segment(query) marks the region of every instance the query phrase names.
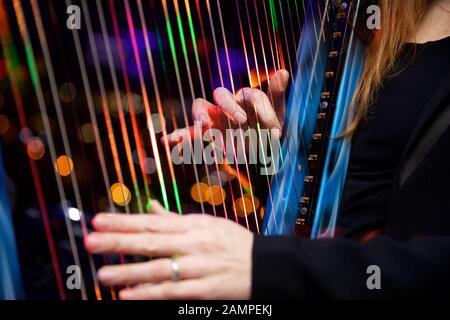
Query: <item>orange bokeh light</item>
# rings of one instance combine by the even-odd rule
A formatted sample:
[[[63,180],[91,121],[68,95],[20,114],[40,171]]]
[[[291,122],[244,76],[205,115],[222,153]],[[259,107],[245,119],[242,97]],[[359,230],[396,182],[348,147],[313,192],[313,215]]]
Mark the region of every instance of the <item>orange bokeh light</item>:
[[[44,145],[40,139],[32,139],[32,141],[31,142],[27,144],[27,153],[30,158],[35,161],[40,159],[44,156],[45,152],[45,148]]]
[[[58,173],[62,176],[68,176],[72,173],[73,169],[73,162],[71,158],[65,155],[61,155],[63,156],[58,157],[55,164],[55,168]]]

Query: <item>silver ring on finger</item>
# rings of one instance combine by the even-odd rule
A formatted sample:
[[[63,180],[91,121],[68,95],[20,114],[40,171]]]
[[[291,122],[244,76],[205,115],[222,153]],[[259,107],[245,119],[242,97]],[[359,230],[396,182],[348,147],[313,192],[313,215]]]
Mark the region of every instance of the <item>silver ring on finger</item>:
[[[177,262],[175,257],[172,257],[170,261],[171,271],[171,281],[177,282],[178,281],[181,279],[180,270],[178,262]]]

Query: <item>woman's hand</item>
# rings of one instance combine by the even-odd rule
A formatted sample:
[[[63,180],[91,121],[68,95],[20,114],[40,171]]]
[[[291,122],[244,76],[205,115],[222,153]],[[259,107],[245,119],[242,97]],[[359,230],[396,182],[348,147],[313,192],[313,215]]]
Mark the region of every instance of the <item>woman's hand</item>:
[[[152,215],[98,214],[92,222],[96,231],[92,233],[86,238],[85,245],[89,252],[100,254],[117,254],[161,257],[153,261],[102,267],[97,274],[104,285],[113,286],[131,286],[120,291],[120,298],[136,300],[145,299],[249,299],[251,292],[251,260],[253,241],[253,234],[236,223],[206,215],[190,215],[182,216],[168,212],[158,202],[152,201]],[[175,257],[179,268],[180,281],[171,281],[173,274],[171,257]]]
[[[247,126],[255,128],[258,121],[261,128],[269,129],[271,133],[272,138],[279,139],[282,133],[285,110],[284,95],[288,85],[289,79],[289,72],[283,69],[274,73],[270,78],[268,92],[267,94],[260,90],[252,88],[241,88],[235,96],[225,88],[217,88],[213,93],[214,104],[211,103],[204,99],[197,99],[193,102],[192,109],[193,120],[200,123],[203,128],[216,128],[223,131],[229,128],[229,120],[233,128],[237,128]],[[192,138],[193,128],[183,128],[175,131],[168,136],[169,143],[173,144],[190,137]]]

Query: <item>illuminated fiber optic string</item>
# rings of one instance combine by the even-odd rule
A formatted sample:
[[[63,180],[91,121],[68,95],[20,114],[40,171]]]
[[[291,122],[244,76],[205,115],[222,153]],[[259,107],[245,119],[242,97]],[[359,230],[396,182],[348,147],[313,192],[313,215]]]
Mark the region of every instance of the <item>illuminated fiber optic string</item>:
[[[211,28],[215,53],[216,61],[218,69],[219,77],[222,88],[224,85],[223,76],[220,62],[219,57],[216,36],[214,30],[210,9],[209,2],[207,2],[208,13],[209,19],[209,23]],[[238,222],[238,216],[235,204],[235,198],[231,182],[231,178],[228,169],[226,177],[228,181],[228,185],[230,190],[230,195],[231,197],[233,210],[236,222]],[[206,33],[204,27],[200,4],[198,0],[196,0],[196,6],[197,12],[199,19],[201,28],[201,32],[203,37],[203,43],[206,49]],[[208,68],[210,73],[211,85],[211,89],[214,90],[214,83],[212,71],[208,55],[207,54]],[[225,160],[224,167],[230,169]],[[228,219],[227,209],[225,211],[225,218]],[[237,173],[238,180],[240,181],[241,176]],[[225,150],[222,150],[223,155],[225,156]],[[224,145],[224,141],[222,139],[221,143]],[[219,126],[221,121],[219,118]]]
[[[22,128],[28,128],[23,101],[21,95],[18,77],[18,63],[17,52],[11,38],[11,33],[8,24],[8,19],[4,5],[3,0],[0,0],[0,37],[2,46],[2,50],[5,57],[6,66],[15,102],[19,117],[19,121]],[[66,296],[58,258],[54,239],[49,220],[48,213],[43,193],[42,185],[37,166],[36,160],[29,156],[28,159],[31,170],[39,206],[49,250],[60,299],[65,300]],[[34,141],[29,131],[25,129],[24,134],[24,142],[27,147]]]
[[[119,113],[119,118],[124,136],[124,144],[135,192],[139,212],[143,212],[141,197],[133,161],[130,144],[127,132],[123,109],[123,104],[120,93],[117,76],[114,66],[110,41],[107,32],[103,17],[101,17],[100,22],[103,39],[103,43],[105,47],[111,79],[112,80],[117,109]],[[139,129],[135,114],[134,104],[131,98],[131,93],[129,89],[128,78],[125,78],[126,92],[128,104],[128,110],[131,116],[131,124],[138,157],[144,186],[144,191],[148,203],[150,200],[150,193],[146,182],[143,164],[144,160],[143,152]],[[102,81],[100,67],[98,63],[98,55],[95,43],[93,32],[88,30],[91,45],[91,49],[95,49],[93,55],[97,65],[96,67],[99,71],[100,79]],[[122,56],[122,50],[120,38],[116,40],[120,60],[123,61]],[[88,15],[88,8],[85,2],[83,2],[83,6]],[[101,84],[100,88],[103,88],[102,97],[105,95],[104,85]],[[103,15],[103,12],[99,10],[99,15]],[[115,25],[113,20],[114,30],[116,29]],[[123,69],[123,65],[121,62],[121,66]]]
[[[114,197],[117,203],[125,207],[126,212],[130,212],[127,197],[128,192],[125,186],[115,137],[107,100],[104,88],[102,75],[99,66],[97,56],[93,53],[93,57],[97,78],[101,93],[101,100],[102,110],[104,117],[115,170],[117,176],[118,184],[111,185],[107,172],[106,164],[104,159],[103,150],[99,133],[98,127],[92,95],[87,73],[86,66],[77,30],[73,30],[72,34],[74,40],[77,57],[82,77],[83,85],[90,117],[97,143],[97,148],[99,156],[100,164],[107,188],[108,201],[110,208],[114,208],[113,201]],[[91,27],[89,16],[87,13],[86,18],[86,23],[89,30]],[[96,46],[90,37],[91,50],[96,51]],[[70,5],[72,1],[66,0],[66,4]]]
[[[184,94],[183,88],[181,82],[181,78],[177,55],[174,40],[173,33],[168,11],[167,2],[166,0],[161,0],[162,2],[164,13],[166,25],[166,30],[168,34],[169,39],[169,43],[176,76],[179,93],[180,98],[183,112],[183,116],[185,123],[186,128],[189,128],[189,123]],[[200,204],[202,213],[205,213],[204,206],[203,191],[200,189],[198,173],[195,163],[195,157],[192,151],[193,150],[192,141],[193,141],[190,130],[187,130],[188,140],[187,142],[189,146],[191,152],[190,153],[193,160],[193,166],[196,183],[197,192],[200,198]]]
[[[107,171],[101,139],[99,134],[98,125],[93,103],[92,94],[87,74],[86,67],[81,47],[78,31],[75,29],[72,33],[81,74],[90,117],[93,129],[101,167],[105,182],[109,208],[114,208],[113,197],[117,200],[123,201],[119,204],[125,206],[127,213],[129,210],[126,193],[122,178],[120,164],[118,160],[117,151],[114,136],[108,110],[107,103],[105,96],[103,81],[98,61],[95,54],[93,54],[94,63],[102,96],[102,110],[104,114],[111,148],[114,160],[115,167],[119,182],[119,186],[115,185],[111,186]],[[89,12],[84,12],[86,19],[86,23],[88,30],[92,29],[90,22]],[[96,51],[95,41],[93,41],[92,37],[88,37],[93,51]],[[112,286],[110,289],[112,299],[116,300],[116,294]],[[122,264],[124,260],[123,256],[119,256]],[[106,263],[108,263],[108,259],[104,257]],[[119,193],[115,194],[117,189],[119,189]],[[70,5],[69,1],[65,2]]]
[[[106,30],[102,28],[103,39],[109,66],[110,75],[114,89],[114,93],[119,121],[125,149],[125,153],[132,181],[134,191],[137,202],[138,210],[143,213],[142,201],[141,197],[132,155],[130,139],[128,133],[122,102],[119,89],[117,76],[114,68],[109,40],[106,34]],[[133,132],[136,132],[135,120],[133,118],[134,112],[133,106],[129,106],[129,110],[131,115],[132,120]],[[96,46],[95,48],[91,48],[93,56],[97,54]],[[103,103],[105,102],[104,90],[101,91]],[[139,145],[139,136],[135,137],[136,144]],[[86,4],[83,3],[84,12],[87,12]],[[100,72],[98,80],[103,80]],[[120,188],[121,193],[125,193],[124,188]],[[104,85],[100,84],[100,88],[104,89]],[[92,39],[91,33],[88,38]],[[92,59],[98,60],[97,56]],[[126,200],[124,195],[122,199]],[[138,158],[139,156],[139,151],[138,152]]]
[[[251,74],[248,54],[245,39],[244,32],[239,5],[236,0],[236,4],[239,22],[242,42],[243,46],[247,69],[250,85],[252,87],[254,87],[254,82]],[[249,29],[251,42],[254,55],[255,68],[258,81],[260,90],[261,88],[261,81],[259,71],[259,66],[255,48],[253,40],[253,34],[251,26],[249,24]],[[261,141],[262,136],[260,128],[259,119],[257,110],[255,110],[255,115],[257,120],[258,140],[260,144],[262,148],[263,145],[262,140]],[[268,171],[265,165],[266,174],[266,178],[268,185],[269,194],[269,198],[271,198],[271,190],[269,176],[267,175]],[[246,10],[248,10],[247,2],[246,4],[245,2]],[[256,210],[254,210],[255,218],[256,216]]]
[[[278,66],[279,69],[285,68],[284,55],[283,46],[279,40],[280,36],[280,29],[278,25],[275,8],[273,0],[269,0],[269,4],[271,21],[271,28],[269,25],[268,15],[265,0],[263,7],[267,30],[269,36],[273,31],[273,37],[274,45],[270,42],[270,49],[274,66]],[[256,1],[254,1],[254,5],[259,33],[260,43],[264,58],[266,55],[264,42],[262,36],[261,25],[258,12],[256,5]],[[267,81],[270,87],[272,81],[268,73],[269,73],[267,59],[264,59],[264,65]],[[277,140],[278,144],[276,147],[279,151],[281,166],[284,166],[284,161],[281,143]],[[292,162],[292,158],[290,155],[288,158],[289,163],[288,163],[291,170],[295,168]],[[257,72],[259,88],[261,89],[261,79],[258,68]],[[291,63],[289,63],[289,69],[291,77],[293,77],[293,73]],[[277,101],[285,106],[285,97],[283,94],[281,101]],[[297,86],[293,86],[294,96],[297,96]],[[279,185],[278,175],[275,175],[275,184]],[[275,106],[274,96],[270,95],[271,102]],[[246,7],[247,17],[250,26],[249,12],[248,14],[248,7]],[[290,56],[290,52],[288,44],[286,43],[287,54]],[[283,25],[284,35],[287,32],[285,26]],[[288,148],[287,153],[289,154],[292,152]],[[296,179],[294,174],[294,184],[296,184]],[[281,1],[277,1],[280,3],[280,10],[281,8]],[[275,54],[277,62],[275,64]],[[269,201],[273,200],[270,196]],[[276,50],[272,50],[274,46]],[[254,59],[257,59],[256,55]],[[287,208],[283,208],[284,211]]]
[[[247,15],[247,19],[252,47],[253,57],[255,64],[255,68],[257,77],[257,81],[259,89],[262,89],[262,81],[260,73],[258,59],[252,28],[250,21],[250,16],[248,10],[248,4],[245,0],[245,7]],[[236,3],[238,12],[238,16],[240,25],[241,36],[243,44],[247,68],[248,69],[250,85],[253,87],[255,87],[253,78],[249,69],[249,57],[246,46],[244,33],[240,10],[237,1]],[[261,128],[260,124],[257,110],[255,110],[255,114],[257,121],[258,142],[259,142],[261,147],[263,147]],[[265,164],[264,168],[266,172],[266,179],[268,187],[269,196],[269,200],[272,201],[272,194],[271,185],[267,168],[265,160]],[[266,71],[266,79],[268,79],[268,71]],[[262,55],[265,56],[265,52],[263,50]],[[271,144],[269,139],[269,145]],[[256,217],[256,213],[254,210],[255,215]],[[261,99],[263,98],[261,95]],[[255,8],[256,11],[256,5]]]
[[[165,125],[165,121],[162,106],[158,85],[156,78],[156,74],[153,61],[151,54],[150,42],[148,36],[145,20],[142,19],[143,16],[142,5],[139,1],[140,18],[143,23],[144,37],[146,48],[147,57],[149,61],[150,71],[152,78],[153,85],[155,93],[160,125],[163,133],[163,137],[167,138],[167,133]],[[131,36],[135,60],[139,70],[141,79],[142,69],[142,65],[138,50],[135,30],[128,1],[126,1],[125,6],[127,18],[129,32]],[[170,150],[167,139],[164,139],[165,142],[164,147],[170,172],[175,199],[178,213],[181,213],[181,206],[178,188],[173,166]]]
[[[272,24],[272,29],[274,33],[274,39],[276,39],[276,45],[277,56],[281,57],[278,62],[285,68],[284,56],[282,50],[282,45],[280,40],[279,27],[276,6],[273,0],[269,0],[270,13]],[[300,83],[302,80],[301,65],[299,64],[297,68],[297,76],[294,76],[293,66],[290,54],[289,45],[287,38],[287,30],[284,21],[284,16],[281,1],[278,0],[280,12],[282,18],[285,43],[287,50],[289,70],[292,77],[292,79],[299,78]],[[289,165],[291,171],[304,169],[292,163],[292,152],[299,152],[296,150],[291,151],[290,145],[289,144],[286,150],[288,155]],[[299,198],[299,192],[295,186],[301,185],[304,183],[297,181],[297,175],[293,174],[294,191],[296,195],[296,198]],[[298,86],[294,84],[292,93],[294,101],[300,101]],[[288,208],[284,206],[281,219],[281,225],[284,225],[285,221],[284,219],[286,215]],[[301,142],[303,146],[304,157],[306,158],[308,148],[305,144],[305,139],[301,138]],[[283,166],[283,156],[282,147],[280,144],[281,165]],[[310,124],[306,121],[306,126],[310,133]],[[308,118],[309,111],[307,107],[304,111]],[[303,33],[301,34],[301,38],[298,44],[302,42]],[[316,22],[312,16],[314,26]],[[308,171],[309,169],[306,165],[305,170]],[[276,229],[278,229],[277,223],[275,222]],[[277,175],[276,177],[276,183],[278,184]],[[310,49],[311,57],[313,54]],[[297,51],[296,57],[298,57],[298,53]],[[311,49],[311,45],[308,47]],[[276,221],[274,216],[274,221]]]
[[[153,86],[154,86],[158,111],[161,121],[164,121],[164,117],[158,83],[157,82],[155,68],[152,55],[152,52],[149,39],[148,38],[147,26],[145,20],[142,7],[142,2],[138,0],[139,13],[141,22],[144,32],[144,38],[146,47],[147,57],[150,67],[150,71],[152,76]],[[164,145],[168,158],[170,161],[169,165],[172,173],[173,177],[174,188],[177,188],[173,166],[171,159],[169,143],[167,132],[165,126],[163,126]],[[179,196],[176,194],[176,198],[178,210],[179,214],[182,214],[180,204]],[[185,104],[183,95],[180,90],[180,96],[182,105]],[[198,193],[201,197],[200,187],[197,184]],[[196,179],[198,184],[198,175],[195,170]],[[132,26],[132,22],[130,18],[129,23]],[[129,7],[127,7],[127,12],[129,12]],[[173,35],[169,34],[169,38]],[[180,67],[176,66],[176,70]],[[196,168],[194,163],[194,165],[194,171]],[[188,78],[191,79],[191,77]],[[208,177],[209,180],[209,174]]]
[[[36,64],[26,23],[20,1],[15,0],[13,3],[16,16],[22,40],[24,44],[27,63],[29,69],[34,90],[35,90],[38,101],[38,105],[42,116],[42,120],[47,138],[51,158],[54,164],[57,160],[56,151],[50,125],[37,70]],[[61,201],[61,206],[63,210],[66,226],[68,233],[72,252],[74,259],[76,265],[81,266],[74,234],[73,228],[68,216],[68,208],[66,200],[66,197],[61,176],[54,172],[58,190]],[[87,296],[83,273],[81,272],[80,276],[82,280],[81,283],[81,290],[80,290],[82,299],[86,300]]]
[[[184,0],[185,7],[188,18],[189,29],[191,38],[191,42],[194,52],[195,60],[202,93],[202,98],[206,100],[206,95],[205,88],[203,80],[202,71],[197,45],[197,40],[193,23],[192,15],[190,7],[189,0]],[[215,142],[213,140],[211,143],[213,147],[214,161],[216,172],[218,172],[217,177],[219,182],[219,186],[222,186],[222,179],[219,168]],[[227,209],[225,204],[224,193],[219,188],[220,192],[221,201],[224,211],[226,217],[227,215]],[[175,6],[179,28],[181,27],[181,20],[178,3],[176,0]],[[205,165],[209,190],[211,193],[211,181],[208,166],[205,161]],[[185,52],[185,58],[187,69],[189,66],[187,60],[187,55]],[[217,215],[215,207],[215,200],[213,204],[214,215]],[[212,129],[210,123],[208,123],[208,129]],[[212,82],[212,74],[210,74],[211,80]],[[205,159],[207,158],[204,156]]]
[[[316,43],[317,45],[316,52],[312,52],[313,46],[311,42],[308,45],[310,56],[314,57],[312,71],[310,76],[309,83],[307,86],[309,92],[308,96],[310,100],[308,104],[305,105],[304,115],[306,116],[306,119],[311,119],[315,116],[310,115],[309,105],[314,103],[311,101],[313,100],[312,89],[312,80],[314,79],[317,87],[318,78],[317,80],[316,70],[317,66],[321,64],[321,62],[316,61],[322,57],[318,57],[318,48],[319,37],[316,32]],[[301,136],[301,142],[303,145],[303,155],[304,159],[307,159],[307,153],[308,147],[304,144],[308,139],[304,137],[302,131]],[[312,131],[313,126],[307,121],[301,121],[301,123],[305,125],[308,135],[313,133]],[[271,8],[273,15],[274,24],[278,29],[278,23],[276,13],[276,7],[274,4]],[[299,64],[297,74],[301,82],[301,78],[303,74],[301,70],[301,64]],[[285,223],[286,212],[283,212],[281,219],[281,223],[282,227]],[[297,189],[301,188],[301,184],[295,184],[294,189],[297,195],[302,191],[297,191]],[[316,22],[314,16],[312,16],[312,22],[315,33],[317,29]],[[298,92],[296,92],[294,86],[294,101],[298,101]],[[305,176],[309,175],[308,174],[309,168],[307,165],[303,168],[305,171]],[[320,19],[322,27],[320,29],[323,33],[323,27],[324,21]],[[306,9],[304,6],[304,15],[306,20],[307,14]],[[328,10],[328,4],[329,3],[325,4],[326,10]]]
[[[51,95],[55,106],[58,124],[60,129],[63,145],[67,160],[69,162],[73,159],[66,127],[59,97],[52,63],[39,8],[35,0],[32,0],[31,3],[34,17],[38,33],[39,40],[44,58],[46,69],[50,86]],[[71,170],[70,177],[75,197],[75,201],[78,209],[80,212],[80,219],[83,236],[88,234],[87,224],[81,199],[80,191],[75,171]],[[92,255],[88,253],[88,259],[96,294],[96,299],[101,300],[102,298],[96,272],[96,269]],[[37,76],[35,83],[35,87],[38,92],[38,104],[45,104],[43,99],[41,86],[39,78]],[[35,61],[32,48],[30,43],[31,60],[29,64],[30,68],[37,72]],[[18,12],[23,15],[20,5],[16,7],[16,1],[15,3],[16,16]],[[24,25],[23,25],[26,37],[28,32],[24,17],[20,17],[24,20]],[[72,164],[68,162],[68,167],[71,168]],[[46,109],[45,105],[42,106]]]
[[[85,96],[88,107],[89,116],[91,121],[88,125],[90,129],[89,131],[93,136],[92,142],[94,142],[104,183],[106,197],[109,208],[113,208],[114,206],[110,190],[111,189],[111,185],[108,174],[108,170],[106,166],[105,157],[103,150],[103,145],[99,131],[97,119],[92,101],[92,95],[89,86],[85,90]],[[55,35],[59,35],[60,39],[63,35],[57,30],[61,28],[57,18],[57,14],[53,3],[49,7],[51,19],[53,26],[53,30],[56,32]],[[58,55],[64,55],[65,51],[62,41],[58,41],[57,48],[58,46]],[[66,64],[64,64],[61,69],[62,69],[66,78],[70,77],[70,72],[68,69]],[[78,112],[78,105],[73,100],[71,104],[74,112]],[[87,81],[87,77],[83,70],[81,71],[83,83]],[[81,147],[84,157],[86,157],[85,149],[81,143]],[[81,134],[83,137],[83,126],[81,129]],[[79,61],[79,64],[84,64],[84,61]],[[73,35],[74,41],[77,35]],[[78,32],[74,29],[74,33]],[[92,194],[93,198],[94,194]]]
[[[204,23],[203,18],[201,13],[200,0],[196,0],[195,3],[196,10],[199,21],[201,34],[202,38],[202,44],[205,51],[208,47],[207,42],[206,35],[204,27]],[[214,91],[214,83],[213,76],[209,54],[206,54],[206,60],[209,77],[210,85],[210,89]],[[189,3],[188,0],[185,0],[187,9],[188,8]],[[197,41],[195,44],[197,48]],[[190,15],[191,17],[191,21],[192,19],[192,15]]]
[[[136,149],[137,153],[144,186],[144,191],[146,199],[146,206],[145,208],[148,213],[151,201],[150,192],[148,186],[148,181],[145,170],[145,159],[143,143],[139,126],[136,115],[134,99],[133,100],[126,62],[125,63],[125,58],[122,41],[119,33],[117,19],[116,19],[115,10],[112,15],[113,17],[113,23],[115,36],[123,79],[124,80],[127,99],[129,110],[131,117],[132,128],[136,145]],[[113,79],[116,95],[117,96],[119,89],[118,90],[116,71],[115,73],[110,41],[105,29],[106,28],[102,28],[102,32],[106,50],[107,52],[109,66],[111,75]]]
[[[148,31],[144,16],[141,0],[138,0],[138,6],[140,19],[143,30],[146,52],[153,84],[159,118],[164,139],[164,146],[166,154],[173,187],[177,210],[180,215],[181,213],[181,205],[177,181],[175,175],[170,148],[167,137],[168,136],[165,121],[159,88],[153,58],[148,35]],[[139,61],[139,56],[137,52],[136,38],[134,25],[132,20],[128,1],[126,3],[127,19],[130,33],[134,44],[133,49],[135,53],[136,60]]]
[[[166,209],[169,210],[169,204],[167,194],[167,190],[165,184],[157,142],[154,124],[152,119],[151,110],[148,93],[146,88],[140,59],[135,36],[134,32],[135,31],[131,32],[133,49],[135,60],[137,66],[139,77],[139,81],[142,95],[143,99],[144,107],[147,123],[147,128],[149,132],[150,136],[150,140],[155,160],[156,168],[163,199],[163,203]],[[113,1],[110,1],[109,4],[110,9],[113,14],[113,19],[116,19],[114,5]],[[129,11],[127,11],[127,19],[129,23],[129,19]],[[99,8],[101,5],[100,1],[97,1]],[[162,122],[161,124],[162,128],[164,126]],[[176,187],[176,182],[173,186]],[[174,190],[178,190],[175,187]]]
[[[93,129],[99,157],[100,165],[105,182],[109,208],[114,208],[113,200],[111,194],[111,185],[107,171],[101,138],[99,132],[97,118],[95,112],[91,89],[89,83],[84,59],[81,48],[79,36],[77,30],[73,30],[73,35],[76,51],[81,73],[90,117]],[[109,137],[113,137],[110,140],[110,145],[113,156],[115,154],[114,161],[117,175],[121,182],[120,165],[118,160],[116,143],[115,142],[108,110],[102,75],[101,73],[97,56],[94,52],[96,51],[96,45],[91,36],[91,30],[92,28],[89,13],[85,9],[85,3],[82,1],[84,14],[86,19],[86,23],[89,35],[89,42],[91,46],[91,50],[94,51],[92,55],[93,57],[96,73],[102,97],[102,110],[105,117],[105,120]]]
[[[233,74],[232,72],[229,54],[227,40],[223,23],[223,19],[222,15],[221,8],[219,1],[216,1],[218,11],[220,26],[221,29],[225,52],[231,89],[232,94],[235,95],[236,94]],[[242,201],[242,205],[244,209],[245,215],[244,215],[247,228],[249,227],[247,215],[248,209],[246,208],[247,204],[244,197],[244,190],[241,179],[239,179],[239,187]],[[239,166],[237,161],[237,157],[235,152],[236,148],[234,144],[234,139],[232,139],[232,151],[235,159],[236,165],[236,170],[239,177],[241,177]],[[243,136],[242,131],[241,125],[239,122],[239,128],[241,144],[245,145]],[[252,187],[250,184],[249,190],[251,194],[252,198],[252,203],[254,213],[255,211],[255,206]],[[246,168],[246,172],[249,182],[250,180],[250,176],[249,169],[247,164],[247,160],[245,157]],[[213,19],[210,17],[212,32],[215,33],[215,29],[213,25]],[[211,7],[208,0],[207,2],[209,15],[211,15]],[[256,219],[256,226],[259,234],[259,226]],[[227,118],[228,124],[231,128],[231,123],[229,118]],[[235,205],[236,201],[232,204]],[[218,68],[221,68],[220,64]],[[246,156],[245,152],[243,156]],[[253,142],[250,140],[251,144]]]
[[[232,92],[234,95],[236,94],[230,60],[227,41],[223,20],[222,12],[219,0],[216,0],[216,2],[219,14],[219,18],[225,49],[228,67],[228,71],[230,76],[230,80],[232,88]],[[255,199],[251,182],[251,177],[248,165],[247,157],[244,151],[245,165],[246,173],[251,186],[248,191],[249,191],[251,199],[251,204],[255,218],[256,227],[258,234],[260,233],[256,209]],[[248,221],[247,212],[251,212],[246,208],[247,206],[243,193],[242,183],[239,184],[242,198],[242,204],[244,208],[245,214],[245,219],[248,226]],[[241,144],[245,145],[241,124],[239,124]],[[252,142],[250,138],[251,149],[253,149]],[[239,174],[239,168],[237,165],[236,167]],[[236,149],[233,145],[233,149],[236,150]],[[227,121],[230,123],[230,120]],[[258,126],[259,128],[259,121]],[[234,144],[234,138],[233,141]]]
[[[226,177],[228,181],[233,207],[234,214],[237,222],[238,216],[236,208],[236,201],[234,195],[233,188],[231,184],[231,175],[236,176],[240,184],[243,184],[244,189],[250,189],[251,185],[245,177],[236,170],[235,170],[225,161],[224,165],[223,165],[227,173]],[[212,22],[210,10],[208,5],[210,19],[209,19],[211,28],[214,45],[216,59],[219,75],[221,85],[224,86],[224,83],[222,71],[218,53],[216,36],[214,30]],[[206,33],[204,27],[203,19],[200,6],[199,1],[196,1],[196,9],[197,13],[200,23],[203,45],[206,48]],[[214,84],[212,71],[211,69],[209,55],[206,55],[209,74],[210,72],[211,89],[214,90]],[[221,179],[219,174],[219,184],[222,184]],[[225,150],[221,150],[224,154],[225,157]],[[187,7],[188,2],[189,1],[185,1]],[[211,128],[209,123],[208,125],[209,129]],[[218,119],[220,125],[221,120]],[[223,140],[221,145],[224,145]],[[229,127],[231,125],[228,123]],[[225,212],[227,218],[227,213]]]
[[[223,25],[223,21],[222,16],[220,5],[218,1],[216,1],[218,11],[221,30],[224,44],[225,52],[230,80],[231,90],[233,95],[236,93],[229,55],[227,42]],[[223,73],[221,69],[221,65],[217,45],[217,38],[215,34],[215,29],[212,14],[210,2],[209,0],[206,1],[211,30],[213,37],[214,44],[217,64],[220,76],[221,84],[223,88],[224,86]],[[241,175],[237,159],[236,151],[236,147],[234,143],[234,139],[231,139],[232,145],[232,150],[234,158],[236,171],[238,176],[240,177]],[[244,192],[241,181],[239,178],[239,190],[242,199],[244,199]],[[233,208],[235,213],[236,221],[238,223],[238,218],[236,206],[236,202],[233,198]],[[242,145],[245,145],[244,142],[241,125],[239,124],[240,137]],[[244,215],[247,228],[249,228],[248,218],[246,214]],[[230,119],[227,117],[228,128],[232,128]],[[246,205],[245,201],[243,201],[244,211],[247,212]],[[247,175],[249,177],[248,167],[246,165]],[[228,149],[227,152],[231,152]]]
[[[193,25],[189,2],[185,0],[185,6],[188,17],[189,28],[197,67],[198,74],[200,81],[202,93],[202,97],[206,99],[206,94],[203,81],[201,69],[196,42],[195,31]],[[206,175],[208,186],[205,196],[210,198],[215,216],[216,214],[216,202],[221,202],[224,209],[225,216],[227,216],[227,210],[224,202],[225,200],[225,196],[220,186],[218,189],[219,191],[220,201],[215,200],[214,188],[211,185],[211,181],[208,166],[206,162],[206,156],[204,152],[203,144],[201,143],[203,155],[205,162]],[[174,4],[177,17],[177,23],[181,40],[186,68],[188,74],[188,78],[192,79],[187,53],[185,37],[181,20],[181,16],[178,3],[178,0],[174,0]],[[215,162],[217,172],[219,172],[219,168],[217,162],[216,147],[214,142],[212,142]],[[189,81],[192,99],[195,99],[195,95],[192,80]],[[218,174],[219,185],[221,185],[221,176]],[[208,124],[209,129],[211,129],[209,122]]]
[[[215,31],[215,29],[212,17],[211,8],[209,1],[206,1],[210,28],[213,40],[215,56],[219,75],[220,82],[222,87],[224,87],[224,82],[222,69],[218,51],[218,46]],[[234,195],[233,188],[231,183],[231,179],[229,174],[227,174],[228,182],[232,199],[232,204],[233,210],[235,217],[235,221],[238,222],[238,215],[236,205],[236,201]],[[242,195],[242,189],[240,185],[241,181],[241,175],[238,170],[238,166],[236,161],[236,168],[235,172],[239,183],[241,195]],[[225,167],[229,173],[231,168],[225,161]],[[228,128],[232,127],[228,118]],[[234,149],[234,140],[232,148]],[[223,150],[224,156],[225,154],[225,150]],[[200,10],[198,10],[198,11],[200,15]]]
[[[249,81],[251,87],[254,87],[250,67],[249,59],[248,55],[246,42],[245,39],[243,26],[239,7],[238,0],[236,0],[236,5],[238,17],[241,36],[244,53]],[[261,83],[259,76],[258,65],[256,55],[255,56],[255,60],[256,70],[259,84],[260,83]],[[254,210],[255,217],[256,221],[258,221],[256,215],[255,205],[256,204],[252,203]],[[269,189],[269,194],[271,194],[269,179],[267,175],[266,176],[266,180],[268,181]],[[259,129],[260,128],[258,125],[258,137],[262,137]],[[256,112],[255,112],[257,120],[258,123],[259,121],[258,116]],[[252,32],[250,29],[251,39],[253,36]],[[251,194],[251,195],[253,199],[253,194]],[[267,172],[267,167],[266,169],[266,174]]]
[[[93,101],[91,88],[89,82],[84,58],[79,37],[78,32],[75,28],[72,33],[75,48],[82,79],[84,91],[95,140],[96,147],[100,165],[105,185],[109,208],[114,208],[113,197],[118,204],[125,206],[127,212],[129,212],[127,197],[127,192],[123,183],[121,169],[116,145],[107,103],[102,76],[96,54],[96,45],[91,36],[91,32],[89,32],[89,40],[91,47],[96,73],[102,97],[102,110],[105,117],[105,121],[116,170],[116,175],[118,176],[119,184],[111,185],[103,151],[103,145],[99,131],[98,124]],[[86,24],[88,31],[92,30],[89,13],[86,9],[85,2],[82,2]],[[114,288],[110,287],[111,299],[116,300],[116,295]],[[104,257],[105,263],[109,263],[107,257]],[[70,5],[71,1],[66,1],[66,5]],[[120,259],[123,263],[123,258],[121,255]],[[116,194],[117,189],[120,191]],[[119,198],[122,202],[118,202]]]

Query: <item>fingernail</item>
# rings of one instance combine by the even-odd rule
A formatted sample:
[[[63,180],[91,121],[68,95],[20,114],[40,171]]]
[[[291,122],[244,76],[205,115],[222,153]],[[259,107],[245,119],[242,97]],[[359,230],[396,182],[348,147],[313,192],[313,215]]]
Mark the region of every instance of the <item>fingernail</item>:
[[[92,223],[95,228],[105,228],[109,226],[110,224],[110,222],[108,218],[104,216],[97,216],[93,219]]]
[[[234,115],[234,119],[240,124],[244,124],[247,120],[247,119],[246,115],[240,112],[236,112]]]
[[[94,234],[91,234],[85,238],[85,246],[89,248],[94,248],[100,245],[102,241],[101,240],[99,236]]]
[[[115,275],[113,271],[106,269],[100,269],[98,273],[98,274],[100,281],[108,281],[114,278]]]
[[[276,139],[276,140],[281,138],[281,133],[280,129],[275,127],[271,129],[271,137],[272,139]]]
[[[132,292],[123,290],[121,291],[120,291],[119,295],[121,300],[130,300],[134,298],[134,294]]]

